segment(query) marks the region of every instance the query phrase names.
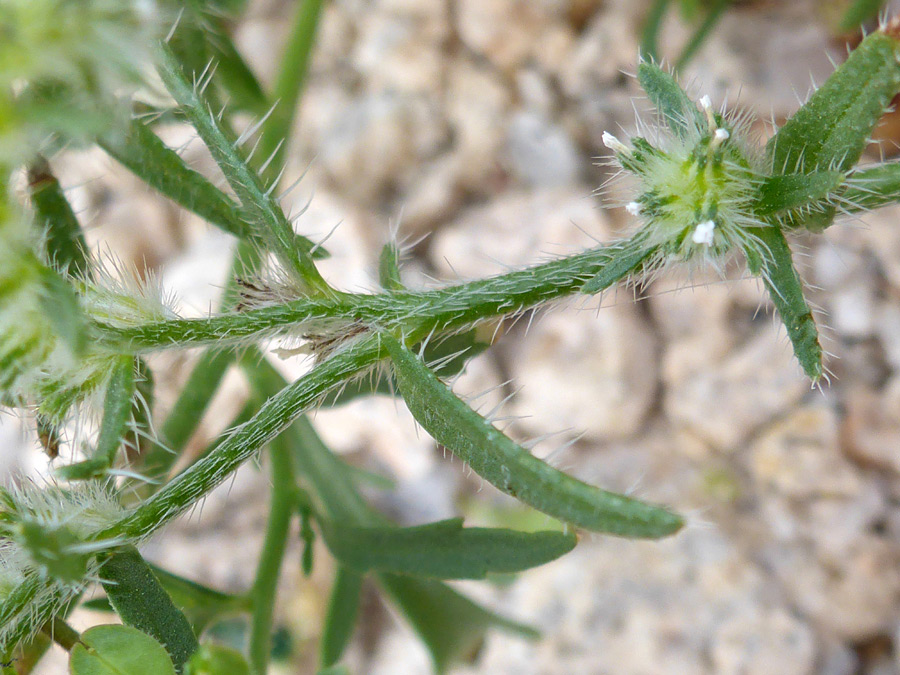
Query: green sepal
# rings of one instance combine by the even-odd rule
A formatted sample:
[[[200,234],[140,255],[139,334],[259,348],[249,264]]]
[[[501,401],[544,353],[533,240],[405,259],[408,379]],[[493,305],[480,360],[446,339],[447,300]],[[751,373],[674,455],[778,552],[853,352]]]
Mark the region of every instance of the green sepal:
[[[89,279],[91,271],[89,251],[82,232],[80,224],[59,183],[45,160],[39,159],[34,162],[28,173],[30,196],[37,219],[46,234],[46,245],[47,257],[57,269],[64,270],[66,274],[79,279]]]
[[[75,584],[83,582],[87,574],[90,555],[78,551],[78,545],[82,543],[81,539],[64,525],[50,527],[29,518],[22,518],[13,529],[17,541],[28,554],[31,561],[41,572],[46,579]]]
[[[394,243],[387,243],[383,247],[379,256],[378,272],[379,282],[382,287],[386,290],[403,290],[404,286],[402,282],[399,267],[399,250]]]
[[[457,397],[411,352],[391,335],[382,334],[381,339],[391,358],[400,390],[412,415],[436,441],[450,450],[470,466],[472,470],[503,492],[551,516],[585,529],[622,536],[655,538],[672,534],[682,527],[683,521],[679,516],[663,508],[603,490],[583,482],[555,469],[514,442]]]
[[[544,564],[572,550],[577,540],[574,534],[551,531],[530,533],[498,528],[463,528],[463,518],[454,518],[415,527],[356,527],[320,520],[321,530],[331,553],[344,565],[359,572],[376,571],[441,579],[483,579],[490,573],[514,573]]]

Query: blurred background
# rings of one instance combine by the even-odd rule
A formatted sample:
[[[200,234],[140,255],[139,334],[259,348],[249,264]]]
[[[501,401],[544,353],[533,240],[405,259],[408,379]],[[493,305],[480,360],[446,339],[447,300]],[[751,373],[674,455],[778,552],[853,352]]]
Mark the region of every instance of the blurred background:
[[[523,441],[547,436],[534,451],[588,481],[670,505],[690,518],[686,531],[658,543],[588,536],[565,558],[503,582],[458,585],[495,610],[538,627],[544,636],[533,643],[495,631],[457,674],[568,674],[899,675],[900,661],[900,208],[841,221],[820,237],[797,237],[798,262],[820,312],[832,381],[811,391],[759,285],[735,263],[719,274],[668,275],[654,284],[559,306],[500,331],[495,348],[474,360],[454,388],[488,409],[507,395],[508,433]],[[629,200],[620,184],[597,194],[609,175],[601,134],[634,132],[637,114],[654,122],[632,75],[653,3],[648,0],[334,0],[327,2],[284,182],[306,171],[294,209],[312,200],[297,229],[317,241],[332,232],[323,271],[340,289],[373,289],[378,251],[393,233],[410,244],[403,275],[412,286],[485,276],[626,235],[635,224],[619,205]],[[753,113],[761,142],[826,78],[860,35],[839,25],[849,2],[820,0],[746,0],[730,3],[681,72],[692,93]],[[232,239],[159,198],[98,150],[62,155],[53,162],[96,246],[161,279],[184,315],[203,315],[214,305],[228,272]],[[463,513],[470,524],[543,523],[449,460],[415,425],[401,402],[375,397],[316,414],[315,424],[329,444],[354,464],[394,480],[394,490],[371,490],[371,501],[402,523],[415,524]],[[226,591],[250,586],[266,518],[267,475],[252,465],[143,549],[150,560]],[[310,579],[300,576],[299,546],[286,558],[274,673],[312,673],[332,571],[323,549]],[[411,631],[373,591],[367,597],[348,661],[355,674],[430,673],[429,655]],[[237,44],[262,81],[271,82],[296,0],[254,0],[232,28]],[[658,53],[674,63],[708,14],[703,2],[673,2],[659,24]],[[0,417],[1,471],[47,474],[49,462],[17,419]],[[234,371],[218,395],[193,444],[200,449],[234,417],[248,393],[241,375]],[[190,353],[153,357],[160,412],[170,407],[193,362]],[[867,159],[895,153],[900,123],[888,115]],[[306,372],[307,360],[270,357],[291,378]],[[191,141],[190,129],[168,125],[161,132],[173,147]],[[197,168],[213,170],[201,144],[194,140],[185,153]],[[61,651],[47,659],[42,674],[66,673]],[[79,629],[99,618],[82,612],[72,618]]]

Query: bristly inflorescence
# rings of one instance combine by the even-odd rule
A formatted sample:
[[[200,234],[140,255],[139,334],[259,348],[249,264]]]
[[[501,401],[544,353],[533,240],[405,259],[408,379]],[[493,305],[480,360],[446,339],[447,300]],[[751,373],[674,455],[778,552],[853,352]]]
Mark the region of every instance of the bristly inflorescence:
[[[749,247],[758,248],[763,245],[753,229],[769,225],[756,215],[753,207],[765,167],[761,154],[749,137],[747,119],[741,116],[730,116],[714,111],[709,96],[699,99],[699,105],[677,111],[669,129],[657,129],[652,141],[643,136],[634,136],[628,146],[608,131],[603,134],[603,142],[614,154],[616,165],[636,179],[636,196],[626,206],[626,211],[640,221],[631,242],[653,252],[643,266],[652,270],[669,261],[688,262],[713,262],[731,252]]]

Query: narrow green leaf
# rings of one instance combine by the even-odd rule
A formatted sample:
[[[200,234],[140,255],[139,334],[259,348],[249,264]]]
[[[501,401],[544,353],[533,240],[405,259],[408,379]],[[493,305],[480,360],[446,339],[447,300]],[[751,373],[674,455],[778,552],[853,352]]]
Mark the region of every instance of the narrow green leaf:
[[[444,673],[454,661],[471,658],[476,654],[484,639],[484,634],[489,627],[499,627],[532,639],[540,636],[533,628],[503,618],[481,607],[447,586],[438,582],[382,573],[379,577],[380,585],[399,607],[423,642],[428,646],[437,673]]]
[[[280,63],[278,75],[271,98],[275,102],[276,106],[261,138],[261,156],[266,157],[275,152],[275,159],[270,166],[279,168],[283,163],[295,116],[306,81],[324,0],[301,0],[297,5],[296,13]]]
[[[358,613],[363,577],[357,573],[343,566],[338,566],[329,601],[324,623],[320,645],[320,664],[323,669],[332,666],[340,660],[352,637]]]
[[[842,31],[851,31],[856,30],[866,21],[876,16],[878,12],[885,3],[885,0],[854,0],[845,10],[838,27]]]
[[[441,377],[448,378],[460,373],[469,361],[486,350],[491,345],[480,337],[477,330],[474,329],[460,333],[452,333],[448,335],[437,335],[429,339],[425,347],[423,357],[426,363],[434,364],[433,371]],[[322,407],[332,407],[342,405],[362,396],[379,395],[394,397],[399,393],[393,374],[374,371],[369,377],[354,380],[333,395],[326,397],[322,403]],[[417,350],[422,345],[416,345]]]
[[[134,357],[127,356],[121,358],[114,368],[106,388],[104,403],[104,412],[97,444],[95,455],[106,459],[109,466],[113,466],[115,458],[132,416],[133,402],[136,387]]]
[[[124,623],[146,633],[163,645],[178,673],[182,672],[185,664],[198,647],[198,642],[186,617],[175,605],[147,564],[135,548],[129,547],[110,555],[104,562],[100,570],[101,579],[108,598]]]
[[[690,130],[696,128],[705,128],[707,124],[705,117],[694,102],[686,93],[671,74],[652,61],[642,60],[638,67],[638,81],[657,110],[675,135],[682,138],[686,137]]]
[[[242,596],[226,594],[170,572],[152,564],[148,564],[154,575],[176,605],[190,622],[195,634],[200,635],[213,623],[231,615],[247,613],[251,610],[251,599],[247,596]],[[99,612],[115,612],[107,597],[100,596],[81,603],[84,608]]]
[[[818,332],[810,309],[804,297],[802,283],[793,265],[790,248],[781,230],[776,227],[756,228],[754,232],[765,248],[759,252],[747,251],[748,263],[752,272],[761,276],[785,327],[796,357],[807,376],[816,383],[823,374],[823,353],[818,337]]]
[[[492,613],[440,582],[386,574],[378,575],[383,589],[391,595],[398,607],[426,644],[438,669],[442,671],[453,661],[472,654],[488,628],[496,627],[516,632],[530,638],[538,636],[533,629]],[[323,443],[306,417],[298,417],[287,432],[292,438],[291,446],[297,469],[329,518],[363,526],[378,526],[387,522],[383,516],[370,508],[354,487],[351,476],[342,462]],[[287,383],[275,369],[255,369],[253,363],[245,363],[245,368],[260,393],[270,397]]]
[[[692,35],[675,62],[675,70],[679,71],[685,68],[694,57],[703,45],[732,2],[732,0],[711,0],[712,5],[709,9],[704,19]]]
[[[88,325],[82,312],[77,294],[71,284],[49,267],[41,266],[40,271],[42,284],[40,298],[40,303],[45,315],[50,321],[56,334],[61,338],[76,357],[81,355],[86,348],[88,337]]]
[[[657,60],[659,56],[658,42],[662,23],[671,0],[655,0],[645,20],[642,35],[640,50],[641,57],[650,60]]]
[[[900,201],[900,162],[895,161],[856,171],[850,174],[847,180],[847,188],[840,196],[839,203],[850,213],[864,211],[894,204]]]
[[[456,518],[415,527],[354,527],[339,523],[320,521],[322,532],[331,553],[343,564],[359,572],[378,571],[443,579],[483,579],[490,573],[515,573],[547,563],[572,550],[577,542],[575,535],[552,531],[530,533],[498,528],[463,528],[463,518]]]
[[[765,177],[759,188],[759,193],[754,208],[757,214],[764,217],[806,207],[814,207],[830,197],[841,186],[845,179],[844,173],[837,171],[815,171],[815,172],[795,174],[777,174]]]
[[[170,148],[146,125],[138,120],[133,120],[127,134],[109,135],[100,139],[99,144],[107,153],[145,182],[178,205],[200,216],[210,223],[240,238],[248,238],[251,232],[249,226],[240,218],[240,206],[199,173],[188,166],[178,154]]]
[[[248,164],[237,146],[237,139],[232,138],[219,122],[218,118],[201,99],[196,90],[186,80],[180,63],[175,55],[164,45],[160,49],[161,60],[159,72],[167,89],[186,114],[240,200],[248,221],[256,235],[270,247],[288,271],[313,289],[326,293],[330,293],[330,288],[318,272],[308,251],[298,246],[292,225],[283,212],[274,195],[265,189],[258,175]]]
[[[120,625],[101,625],[92,628],[82,633],[80,642],[70,652],[69,667],[71,675],[174,675],[176,671],[164,648],[150,636],[132,627]]]
[[[379,282],[385,290],[404,290],[404,285],[402,284],[399,266],[399,250],[395,244],[391,243],[387,243],[382,249],[379,258],[378,272]]]
[[[247,612],[251,609],[251,602],[248,597],[223,593],[150,564],[153,573],[174,603],[184,614],[194,629],[194,633],[199,635],[212,623],[226,616]]]
[[[848,171],[855,165],[868,142],[873,129],[900,88],[900,47],[895,35],[879,31],[870,35],[850,54],[848,58],[788,121],[767,144],[774,171],[786,174],[822,171]]]
[[[49,259],[55,267],[78,279],[86,279],[90,277],[90,254],[77,218],[47,162],[42,158],[29,167],[28,178],[30,195],[37,219],[46,234],[46,247]]]
[[[122,356],[114,366],[105,390],[103,413],[97,444],[91,457],[83,461],[58,468],[54,473],[59,477],[66,480],[85,480],[102,476],[114,465],[117,454],[131,422],[134,407],[135,381],[135,364],[133,356]]]
[[[555,469],[515,443],[453,394],[418,358],[392,336],[382,334],[382,341],[390,355],[401,392],[413,416],[433,438],[466,462],[475,472],[503,492],[549,515],[589,530],[631,537],[659,537],[674,533],[683,525],[682,519],[668,510],[596,488]]]

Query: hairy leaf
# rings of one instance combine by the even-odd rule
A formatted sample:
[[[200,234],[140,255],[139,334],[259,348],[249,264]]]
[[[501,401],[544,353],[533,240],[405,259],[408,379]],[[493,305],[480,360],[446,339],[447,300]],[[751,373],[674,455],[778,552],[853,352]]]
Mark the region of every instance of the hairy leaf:
[[[638,80],[641,86],[666,123],[675,135],[683,138],[694,128],[704,128],[707,122],[704,116],[692,99],[688,96],[670,73],[651,61],[643,60],[638,67]]]
[[[123,622],[153,637],[161,643],[170,657],[176,671],[180,673],[190,657],[198,648],[198,642],[186,617],[175,605],[141,555],[133,548],[126,548],[109,556],[103,564],[100,571],[107,596]]]
[[[382,339],[391,357],[398,384],[411,413],[432,437],[462,459],[479,475],[502,491],[547,514],[586,529],[631,537],[659,537],[674,533],[683,525],[682,519],[668,510],[596,488],[555,469],[515,443],[453,394],[415,355],[393,337],[383,334]]]
[[[879,31],[867,37],[848,58],[788,121],[767,144],[774,171],[785,174],[808,173],[819,171],[847,171],[855,165],[867,143],[874,128],[900,87],[900,44],[892,33]]]
[[[795,354],[806,375],[815,382],[823,375],[823,353],[818,337],[818,332],[809,306],[804,297],[802,283],[793,265],[790,248],[781,230],[776,227],[762,227],[753,231],[765,247],[761,254],[747,250],[748,263],[752,272],[761,276],[785,326]]]
[[[784,212],[820,204],[827,199],[841,186],[846,176],[840,171],[814,171],[816,172],[793,174],[778,174],[766,177],[759,188],[759,194],[753,209],[761,216],[766,217]]]

